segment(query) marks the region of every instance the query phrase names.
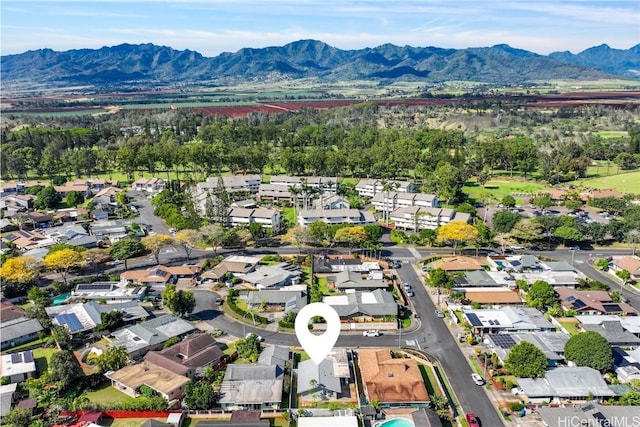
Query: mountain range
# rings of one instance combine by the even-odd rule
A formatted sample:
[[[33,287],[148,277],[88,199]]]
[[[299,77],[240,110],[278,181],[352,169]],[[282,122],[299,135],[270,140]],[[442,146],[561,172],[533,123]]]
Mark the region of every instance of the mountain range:
[[[169,47],[150,44],[125,44],[97,49],[81,49],[58,52],[50,49],[41,49],[1,57],[2,64],[0,75],[3,86],[18,83],[34,82],[52,87],[74,85],[112,86],[134,82],[140,85],[164,83],[231,83],[250,80],[269,80],[311,78],[328,81],[371,80],[387,81],[404,80],[418,80],[428,82],[463,80],[502,84],[511,84],[554,79],[640,78],[640,44],[625,50],[615,49],[603,44],[576,54],[561,52],[543,55],[501,44],[490,47],[458,49],[400,46],[390,44],[355,50],[342,50],[317,40],[300,40],[281,46],[255,49],[245,48],[233,53],[226,52],[211,58],[190,50],[176,50]]]

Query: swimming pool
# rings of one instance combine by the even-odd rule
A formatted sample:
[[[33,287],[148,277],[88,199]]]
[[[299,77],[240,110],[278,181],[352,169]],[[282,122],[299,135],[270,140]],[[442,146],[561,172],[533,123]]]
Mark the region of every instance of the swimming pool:
[[[378,425],[377,427],[415,427],[415,425],[410,421],[406,419],[402,418],[395,418],[397,419],[393,419],[383,422],[384,423]]]
[[[69,298],[72,295],[69,293],[64,293],[55,297],[52,302],[52,305],[55,306],[64,304]]]
[[[501,261],[495,261],[495,262],[498,266],[499,267],[503,269],[505,268],[505,266],[503,262]]]

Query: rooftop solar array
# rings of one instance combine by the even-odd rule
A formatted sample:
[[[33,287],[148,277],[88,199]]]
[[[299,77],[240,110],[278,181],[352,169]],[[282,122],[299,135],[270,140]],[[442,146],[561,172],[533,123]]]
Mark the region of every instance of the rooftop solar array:
[[[583,301],[579,299],[574,299],[576,300],[572,303],[572,307],[575,309],[578,309],[586,307],[586,305]]]
[[[33,354],[31,350],[28,350],[23,353],[24,362],[27,363],[33,362],[34,361],[33,356]]]
[[[609,313],[612,312],[621,312],[623,311],[619,304],[603,304],[603,309],[604,307],[605,312]]]
[[[15,353],[11,354],[11,362],[14,363],[21,363],[22,361],[22,355],[19,353]]]
[[[16,233],[25,238],[31,238],[31,235],[25,231],[21,230],[20,230],[16,232]]]
[[[472,326],[480,327],[484,326],[482,322],[475,313],[465,313],[465,314]]]
[[[77,286],[76,290],[79,291],[111,291],[112,289],[112,284],[108,283],[94,283],[92,284],[81,284]]]
[[[67,325],[69,329],[72,333],[80,331],[84,329],[82,324],[74,313],[68,313],[66,314],[61,314],[56,317],[56,319],[60,325],[64,324]]]
[[[491,334],[491,340],[493,341],[495,345],[501,348],[506,350],[509,349],[515,345],[516,345],[516,340],[515,342],[514,338],[510,335]]]

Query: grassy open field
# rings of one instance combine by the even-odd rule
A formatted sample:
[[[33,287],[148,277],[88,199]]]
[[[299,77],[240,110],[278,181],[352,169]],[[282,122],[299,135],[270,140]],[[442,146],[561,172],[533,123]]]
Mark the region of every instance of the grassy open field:
[[[572,182],[572,184],[590,188],[599,188],[597,189],[612,188],[624,193],[629,193],[636,194],[640,193],[640,171],[635,171],[633,172],[623,173],[615,175],[603,176],[597,178],[587,179]]]
[[[549,190],[548,186],[534,182],[528,181],[501,179],[494,179],[488,182],[484,188],[476,183],[474,178],[466,182],[462,189],[463,192],[467,193],[469,197],[477,201],[485,200],[486,201],[500,201],[505,195],[532,194],[544,190]]]

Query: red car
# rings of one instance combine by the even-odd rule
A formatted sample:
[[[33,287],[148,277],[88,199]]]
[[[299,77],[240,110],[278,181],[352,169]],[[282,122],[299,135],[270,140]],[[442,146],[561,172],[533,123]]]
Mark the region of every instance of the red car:
[[[469,426],[470,427],[479,427],[480,425],[478,420],[474,414],[473,413],[470,413],[466,414],[466,420]]]

